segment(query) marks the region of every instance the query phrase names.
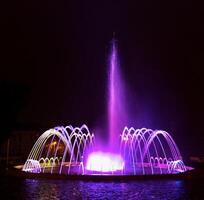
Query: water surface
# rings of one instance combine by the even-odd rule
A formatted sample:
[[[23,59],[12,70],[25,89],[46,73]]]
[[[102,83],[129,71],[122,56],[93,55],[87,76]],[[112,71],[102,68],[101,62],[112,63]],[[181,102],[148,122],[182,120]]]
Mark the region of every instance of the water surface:
[[[134,181],[128,182],[95,182],[79,181],[57,180],[37,180],[27,179],[5,178],[5,177],[0,179],[0,191],[4,198],[2,199],[30,199],[47,200],[70,199],[74,200],[83,199],[98,199],[102,200],[109,199],[113,200],[130,199],[137,199],[146,200],[153,199],[157,200],[178,199],[204,199],[203,189],[204,187],[204,182],[193,181],[173,180]]]

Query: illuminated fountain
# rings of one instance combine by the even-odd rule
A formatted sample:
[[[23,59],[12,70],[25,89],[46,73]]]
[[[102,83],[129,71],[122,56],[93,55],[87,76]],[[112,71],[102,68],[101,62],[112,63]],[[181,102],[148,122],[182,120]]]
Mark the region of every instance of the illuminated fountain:
[[[23,171],[27,172],[36,173],[44,173],[73,174],[71,173],[78,174],[84,174],[84,156],[85,152],[93,148],[93,143],[94,135],[90,133],[88,128],[85,124],[80,128],[73,128],[72,126],[62,127],[58,127],[49,130],[43,133],[38,139],[34,145],[23,167]]]
[[[177,146],[170,134],[165,131],[159,130],[153,130],[145,128],[135,129],[133,127],[129,128],[125,126],[127,118],[126,109],[125,110],[124,89],[119,70],[117,55],[117,50],[115,41],[113,40],[110,59],[109,88],[108,117],[109,131],[109,140],[107,145],[103,145],[105,150],[101,150],[94,141],[94,134],[90,133],[88,127],[85,125],[79,128],[78,127],[74,128],[72,126],[62,127],[57,127],[44,132],[38,139],[34,145],[22,169],[24,172],[37,173],[65,174],[70,175],[76,174],[81,175],[143,175],[166,174],[177,174],[191,169],[193,169],[184,165],[181,155]]]

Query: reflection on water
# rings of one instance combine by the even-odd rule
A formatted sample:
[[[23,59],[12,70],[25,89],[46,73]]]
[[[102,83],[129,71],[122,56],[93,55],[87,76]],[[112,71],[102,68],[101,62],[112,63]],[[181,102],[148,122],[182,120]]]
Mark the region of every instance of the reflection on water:
[[[0,192],[7,195],[5,196],[8,197],[3,199],[28,199],[47,200],[70,199],[74,200],[83,199],[109,199],[113,200],[128,199],[139,199],[144,200],[154,199],[158,200],[179,199],[204,199],[204,195],[202,189],[204,186],[204,182],[200,183],[196,181],[194,182],[178,180],[164,180],[142,181],[120,182],[91,182],[79,181],[57,180],[35,180],[27,179],[23,180],[19,179],[9,179],[4,178],[0,180]]]

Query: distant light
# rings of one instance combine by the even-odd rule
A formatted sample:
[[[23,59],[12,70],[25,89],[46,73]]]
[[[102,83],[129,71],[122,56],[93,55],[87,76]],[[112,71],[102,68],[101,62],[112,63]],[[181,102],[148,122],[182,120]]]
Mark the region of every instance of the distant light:
[[[86,170],[92,171],[95,172],[112,172],[119,171],[123,170],[124,166],[124,162],[121,156],[117,154],[108,153],[100,152],[93,152],[93,153],[89,155],[88,160],[86,166]]]

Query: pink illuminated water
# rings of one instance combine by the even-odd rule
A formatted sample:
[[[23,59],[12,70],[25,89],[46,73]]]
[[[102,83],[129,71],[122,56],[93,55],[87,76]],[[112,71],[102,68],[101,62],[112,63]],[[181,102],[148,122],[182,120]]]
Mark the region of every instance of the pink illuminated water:
[[[108,89],[109,93],[108,106],[108,118],[109,132],[108,130],[109,138],[109,143],[107,144],[107,148],[109,152],[101,152],[103,151],[98,152],[98,151],[94,152],[88,156],[88,160],[86,166],[86,170],[94,172],[111,173],[123,170],[125,163],[119,152],[120,137],[119,136],[122,132],[125,125],[125,117],[126,119],[124,101],[123,82],[121,79],[119,68],[119,63],[117,55],[117,50],[116,41],[112,39],[112,43],[109,64],[109,78]]]
[[[123,98],[124,100],[123,81],[121,80],[121,76],[119,70],[119,63],[117,55],[117,48],[115,40],[112,40],[112,45],[109,64],[109,82],[108,86],[109,91],[108,112],[109,133],[109,148],[114,151],[117,151],[117,145],[119,141],[116,140],[120,137],[118,137],[121,133],[125,125],[125,118],[126,118],[124,105]]]
[[[124,162],[121,156],[116,154],[111,153],[97,152],[92,152],[94,153],[90,154],[87,162],[86,169],[92,172],[106,172],[106,173],[110,172],[114,172],[123,170],[124,166]]]

